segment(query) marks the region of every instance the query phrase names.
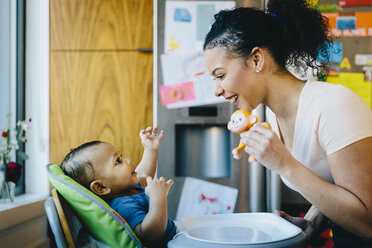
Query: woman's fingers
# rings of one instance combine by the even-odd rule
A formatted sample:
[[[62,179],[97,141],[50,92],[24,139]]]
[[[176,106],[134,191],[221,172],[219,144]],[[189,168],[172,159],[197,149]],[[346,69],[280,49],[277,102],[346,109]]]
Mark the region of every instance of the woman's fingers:
[[[240,142],[246,145],[245,150],[248,154],[253,155],[255,158],[260,159],[264,156],[265,153],[267,153],[271,146],[272,140],[273,132],[266,127],[265,127],[261,125],[257,125],[253,127],[248,131],[241,134],[241,138]]]
[[[261,125],[256,125],[254,126],[246,132],[244,132],[240,135],[242,139],[243,138],[248,137],[248,136],[256,134],[259,135],[266,137],[270,137],[270,136],[272,132],[271,130]]]
[[[275,210],[274,213],[279,216],[292,223],[293,221],[293,217],[289,215],[283,211]]]

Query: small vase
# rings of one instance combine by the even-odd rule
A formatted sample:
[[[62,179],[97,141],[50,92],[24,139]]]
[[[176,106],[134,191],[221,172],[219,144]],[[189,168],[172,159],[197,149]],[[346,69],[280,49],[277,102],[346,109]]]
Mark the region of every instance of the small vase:
[[[0,168],[0,203],[10,203],[14,201],[15,191],[15,183],[11,182],[7,182],[5,179],[5,172],[4,168]]]

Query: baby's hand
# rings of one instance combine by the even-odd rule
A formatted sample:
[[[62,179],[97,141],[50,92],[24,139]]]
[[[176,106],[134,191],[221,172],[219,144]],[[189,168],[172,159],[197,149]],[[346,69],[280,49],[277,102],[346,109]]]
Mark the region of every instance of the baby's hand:
[[[150,198],[154,197],[155,198],[159,198],[161,199],[165,197],[165,199],[167,195],[171,186],[173,185],[174,181],[173,179],[170,179],[167,181],[166,182],[164,177],[161,177],[158,179],[153,178],[149,177],[146,178],[147,182],[147,187],[145,188],[145,192],[148,197]]]
[[[142,144],[145,149],[158,150],[160,145],[160,143],[164,135],[164,131],[162,130],[158,136],[157,134],[158,130],[158,126],[153,127],[155,128],[149,127],[147,127],[147,128],[140,131],[140,136]]]

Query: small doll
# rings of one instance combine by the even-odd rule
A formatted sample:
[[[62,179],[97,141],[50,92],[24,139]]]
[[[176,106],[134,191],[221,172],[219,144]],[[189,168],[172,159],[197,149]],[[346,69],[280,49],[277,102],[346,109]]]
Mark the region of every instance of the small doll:
[[[249,130],[252,126],[258,122],[258,118],[249,112],[245,110],[238,110],[233,113],[229,122],[227,126],[228,130],[229,130],[234,133],[240,134]],[[237,147],[233,149],[232,153],[234,158],[236,159],[240,159],[241,155],[242,152],[246,145],[242,143],[240,143]],[[268,123],[264,122],[260,124],[266,127],[266,128],[271,129],[270,125]],[[251,155],[248,159],[249,163],[255,161],[255,158]]]

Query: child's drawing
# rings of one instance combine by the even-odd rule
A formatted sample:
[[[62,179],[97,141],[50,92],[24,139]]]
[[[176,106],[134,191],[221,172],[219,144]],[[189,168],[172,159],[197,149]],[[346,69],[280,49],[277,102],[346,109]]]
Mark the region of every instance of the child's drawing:
[[[180,220],[184,217],[193,216],[215,214],[223,214],[232,213],[234,210],[238,193],[238,190],[234,188],[198,179],[188,177],[185,180],[182,191],[178,208],[176,220]]]

